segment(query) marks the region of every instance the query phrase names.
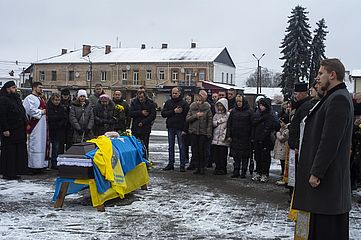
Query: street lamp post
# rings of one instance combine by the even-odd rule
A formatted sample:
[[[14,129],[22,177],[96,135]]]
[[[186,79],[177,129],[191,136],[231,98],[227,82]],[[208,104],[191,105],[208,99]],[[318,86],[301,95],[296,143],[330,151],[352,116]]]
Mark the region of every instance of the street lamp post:
[[[252,54],[252,56],[256,59],[258,64],[257,67],[258,65],[257,70],[257,96],[261,91],[261,84],[260,73],[261,75],[260,66],[260,61],[265,54],[264,52],[260,58],[257,58],[255,54]]]

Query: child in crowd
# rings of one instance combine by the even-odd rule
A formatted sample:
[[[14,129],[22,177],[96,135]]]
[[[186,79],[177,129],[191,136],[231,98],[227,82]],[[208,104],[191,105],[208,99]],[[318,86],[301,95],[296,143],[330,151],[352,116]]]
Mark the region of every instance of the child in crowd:
[[[215,109],[215,114],[213,117],[213,136],[211,148],[211,156],[216,166],[214,172],[215,175],[223,175],[227,174],[227,156],[229,143],[226,139],[227,122],[229,117],[228,106],[228,102],[226,98],[221,98],[216,102]]]
[[[287,143],[289,135],[288,125],[289,123],[289,116],[286,114],[280,118],[280,126],[281,126],[280,130],[276,133],[276,139],[274,149],[274,158],[280,160],[281,168],[282,172],[281,173],[281,179],[276,182],[277,185],[285,185],[283,178],[285,167],[285,161],[288,148],[288,143]]]

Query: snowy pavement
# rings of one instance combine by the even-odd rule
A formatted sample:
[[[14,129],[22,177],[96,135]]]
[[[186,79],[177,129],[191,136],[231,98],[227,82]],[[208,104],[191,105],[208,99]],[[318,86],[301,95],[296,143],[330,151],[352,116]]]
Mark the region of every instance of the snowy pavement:
[[[228,176],[215,176],[208,170],[206,176],[197,176],[188,171],[184,173],[179,172],[179,160],[174,171],[166,172],[160,170],[167,162],[167,148],[166,135],[163,130],[151,135],[150,155],[155,167],[150,170],[151,182],[147,191],[138,190],[128,195],[125,199],[112,201],[106,204],[106,212],[97,212],[91,205],[88,189],[80,193],[67,196],[62,209],[54,209],[51,201],[54,189],[55,172],[35,177],[31,176],[19,181],[7,181],[0,179],[0,239],[156,239],[293,239],[293,233],[294,223],[287,220],[288,209],[287,196],[285,189],[274,184],[279,166],[275,163],[272,164],[272,180],[265,184],[255,183],[248,178],[244,180],[232,179]],[[353,195],[353,208],[350,214],[350,239],[361,239],[361,204],[356,202],[361,196],[360,191]]]

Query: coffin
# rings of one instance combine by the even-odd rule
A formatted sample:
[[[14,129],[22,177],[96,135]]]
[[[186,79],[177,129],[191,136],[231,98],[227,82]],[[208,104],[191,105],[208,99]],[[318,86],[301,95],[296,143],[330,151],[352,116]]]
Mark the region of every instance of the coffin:
[[[74,144],[63,154],[58,156],[57,161],[59,172],[59,177],[68,178],[86,179],[90,179],[94,178],[94,176],[92,160],[87,158],[85,155],[86,153],[95,149],[96,145],[92,143],[85,142],[81,143]]]

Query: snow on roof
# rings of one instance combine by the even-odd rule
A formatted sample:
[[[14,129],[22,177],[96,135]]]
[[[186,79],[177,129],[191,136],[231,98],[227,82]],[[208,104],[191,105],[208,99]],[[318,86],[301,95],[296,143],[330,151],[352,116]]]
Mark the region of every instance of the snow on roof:
[[[282,91],[281,93],[282,88],[261,87],[259,94],[263,94],[267,97],[271,98],[272,99],[276,96],[283,96]],[[256,94],[257,92],[257,88],[255,87],[245,87],[244,89],[244,93],[247,94],[251,93]]]
[[[10,63],[11,62],[4,64],[5,63],[0,64],[0,79],[8,79],[10,80],[17,79],[21,78],[18,76],[22,73],[24,65],[17,64],[14,62],[15,63]],[[13,76],[10,75],[11,72]]]
[[[115,63],[113,62],[121,63],[156,62],[211,62],[215,60],[225,48],[199,48],[177,49],[151,49],[129,48],[113,48],[109,54],[105,54],[105,48],[101,47],[93,46],[90,53],[86,57],[82,57],[82,48],[65,54],[45,59],[39,61],[36,63],[88,63],[89,61],[99,63]]]
[[[351,72],[351,76],[354,77],[361,77],[361,70],[352,70]]]

